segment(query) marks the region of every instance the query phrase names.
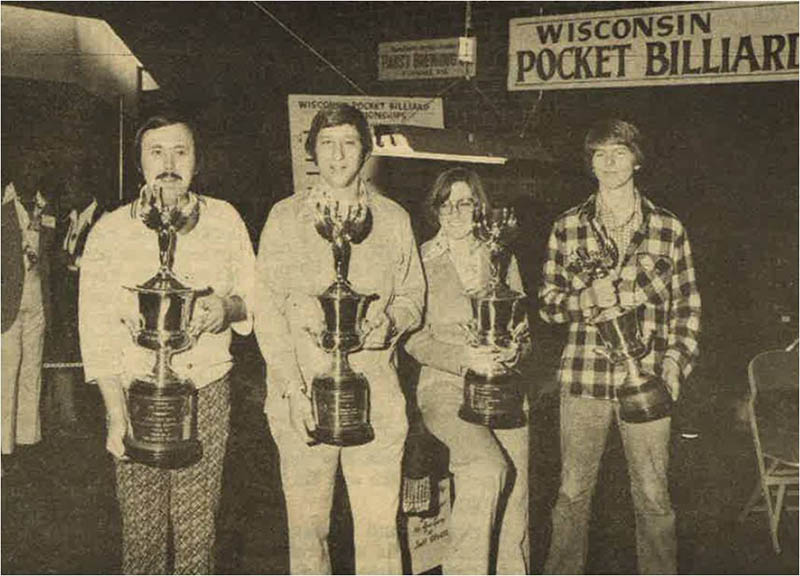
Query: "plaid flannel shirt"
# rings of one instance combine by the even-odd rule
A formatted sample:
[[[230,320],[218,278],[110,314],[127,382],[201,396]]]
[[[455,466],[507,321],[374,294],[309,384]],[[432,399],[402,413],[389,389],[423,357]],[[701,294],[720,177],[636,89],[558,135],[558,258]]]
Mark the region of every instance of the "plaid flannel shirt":
[[[636,308],[644,341],[650,344],[650,352],[639,362],[644,371],[659,374],[664,356],[674,359],[678,364],[684,377],[688,376],[698,353],[701,307],[688,238],[682,225],[675,215],[653,204],[642,195],[642,224],[633,236],[622,259],[618,285],[620,305],[625,308]],[[626,375],[625,364],[614,366],[596,350],[603,347],[598,332],[591,322],[598,308],[581,308],[580,293],[593,282],[587,270],[576,270],[570,265],[579,246],[591,252],[600,250],[600,245],[591,225],[592,218],[596,226],[602,226],[596,218],[596,195],[592,195],[587,201],[567,211],[556,220],[549,239],[542,286],[539,291],[540,316],[549,323],[570,323],[567,343],[563,351],[558,376],[562,389],[574,394],[615,400],[617,387],[623,383]]]

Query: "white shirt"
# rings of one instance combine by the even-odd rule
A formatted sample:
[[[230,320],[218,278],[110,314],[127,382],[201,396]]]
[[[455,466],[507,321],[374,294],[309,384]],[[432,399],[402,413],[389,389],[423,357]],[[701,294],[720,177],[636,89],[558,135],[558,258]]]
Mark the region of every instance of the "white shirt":
[[[135,319],[138,315],[138,301],[135,293],[125,288],[140,285],[155,275],[159,264],[157,234],[131,213],[131,206],[127,205],[103,216],[90,231],[81,265],[79,304],[79,331],[86,381],[120,375],[127,386],[134,376],[150,373],[155,359],[154,353],[136,345],[121,318]],[[239,334],[245,335],[251,332],[255,256],[245,225],[234,208],[225,201],[209,197],[201,197],[199,221],[188,234],[178,234],[175,253],[174,272],[182,283],[192,288],[211,287],[215,294],[224,297],[237,295],[244,300],[248,311],[248,319],[230,325]],[[172,366],[180,376],[190,378],[198,388],[217,380],[230,370],[233,361],[230,352],[231,332],[229,328],[219,334],[203,333],[193,348],[173,357]]]

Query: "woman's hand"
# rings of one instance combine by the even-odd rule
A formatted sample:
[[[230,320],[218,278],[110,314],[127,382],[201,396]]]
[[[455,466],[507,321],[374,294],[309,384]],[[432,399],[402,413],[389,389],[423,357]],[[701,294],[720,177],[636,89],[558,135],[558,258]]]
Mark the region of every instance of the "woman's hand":
[[[469,345],[466,349],[465,358],[463,368],[468,369],[479,375],[484,376],[506,372],[516,364],[519,358],[518,349],[516,346],[505,348],[473,347]]]

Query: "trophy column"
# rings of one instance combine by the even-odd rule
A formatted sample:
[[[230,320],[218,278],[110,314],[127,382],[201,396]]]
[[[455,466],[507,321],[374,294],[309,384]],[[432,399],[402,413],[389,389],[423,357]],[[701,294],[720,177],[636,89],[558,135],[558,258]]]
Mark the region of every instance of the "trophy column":
[[[473,316],[469,329],[470,345],[498,350],[507,349],[518,344],[517,329],[520,325],[520,303],[526,296],[509,288],[505,280],[510,255],[507,245],[517,226],[513,212],[508,209],[497,209],[490,212],[476,213],[474,230],[477,236],[488,248],[491,262],[489,287],[481,291],[468,294],[471,302]],[[468,370],[464,376],[463,403],[459,410],[459,417],[466,421],[499,429],[517,428],[525,425],[523,377],[513,366],[484,375]]]
[[[200,291],[184,286],[174,275],[171,269],[177,237],[175,222],[176,211],[164,209],[154,225],[158,233],[160,266],[156,275],[142,285],[127,288],[137,294],[140,326],[131,329],[136,344],[154,352],[156,359],[151,372],[134,379],[126,392],[126,399],[129,425],[124,441],[127,455],[134,461],[151,466],[170,469],[185,467],[198,461],[202,455],[202,447],[197,436],[197,392],[191,380],[181,378],[169,367],[172,355],[190,349],[194,342],[189,327],[195,300]]]
[[[602,311],[590,321],[597,329],[604,347],[596,350],[614,364],[624,364],[627,372],[625,383],[616,391],[620,406],[620,416],[624,421],[633,423],[653,421],[670,415],[672,401],[664,383],[659,376],[643,372],[638,361],[648,353],[648,346],[642,340],[637,309],[633,308],[623,309],[619,305]],[[567,265],[573,272],[584,271],[592,281],[606,276],[618,265],[620,255],[616,245],[603,229],[591,220],[592,229],[599,246],[599,251],[591,252],[584,248],[578,248],[575,259]]]
[[[347,279],[351,243],[359,243],[370,233],[371,217],[367,207],[352,207],[342,211],[336,203],[334,206],[318,207],[315,225],[318,233],[331,243],[334,259],[336,279],[318,299],[324,313],[325,329],[317,337],[318,345],[330,355],[330,367],[328,371],[313,378],[311,388],[312,410],[316,427],[312,435],[321,443],[339,446],[353,446],[370,442],[374,437],[374,431],[370,423],[370,393],[369,382],[363,374],[355,372],[349,364],[348,355],[363,346],[362,326],[369,304],[379,297],[375,294],[363,295],[353,290]]]

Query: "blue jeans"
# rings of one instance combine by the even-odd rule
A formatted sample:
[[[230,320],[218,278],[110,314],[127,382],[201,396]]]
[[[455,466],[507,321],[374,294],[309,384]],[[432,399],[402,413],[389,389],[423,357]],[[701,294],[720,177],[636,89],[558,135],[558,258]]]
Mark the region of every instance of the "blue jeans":
[[[561,397],[560,418],[562,468],[559,495],[552,514],[553,528],[550,548],[545,568],[546,574],[578,574],[584,571],[588,540],[588,526],[592,497],[600,464],[612,418],[616,418],[619,425],[631,482],[631,492],[635,510],[638,567],[641,574],[677,573],[676,556],[675,516],[670,502],[667,473],[669,460],[670,418],[644,423],[625,423],[619,417],[618,404],[609,400],[575,396],[564,392]]]

